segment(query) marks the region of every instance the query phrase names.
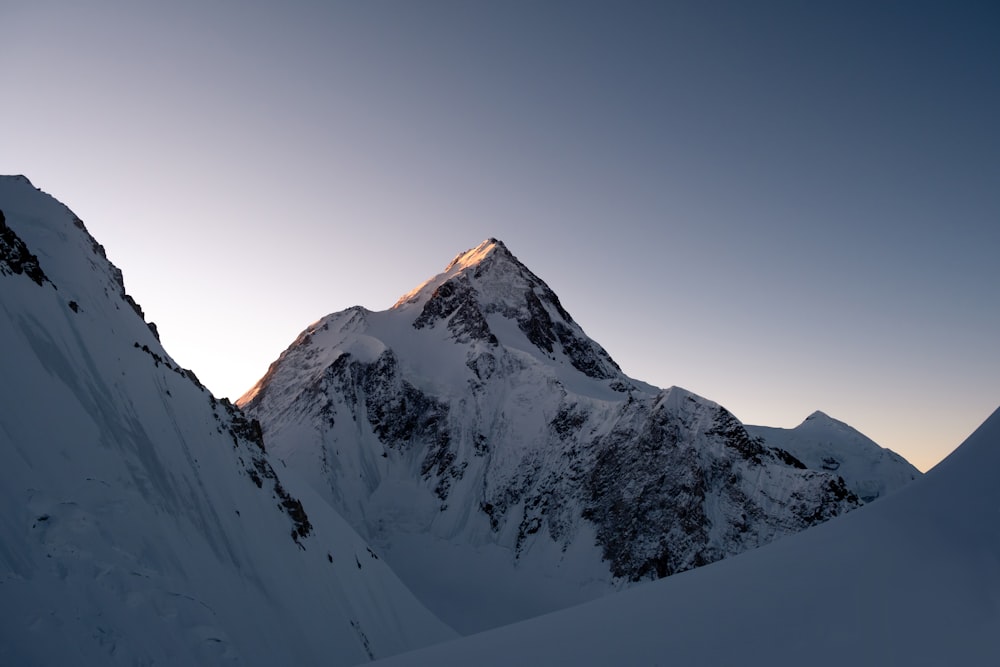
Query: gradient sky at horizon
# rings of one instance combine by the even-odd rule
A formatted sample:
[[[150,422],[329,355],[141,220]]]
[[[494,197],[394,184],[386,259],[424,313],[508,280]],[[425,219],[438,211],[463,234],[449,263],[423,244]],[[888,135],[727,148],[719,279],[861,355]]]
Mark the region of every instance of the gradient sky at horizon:
[[[228,2],[52,2],[0,3],[0,173],[21,173],[75,211],[124,273],[127,288],[158,326],[166,349],[219,395],[238,398],[309,322],[354,304],[382,310],[466,249],[495,236],[554,289],[575,319],[633,376],[659,386],[679,385],[721,403],[744,422],[791,427],[819,408],[927,469],[954,448],[1000,403],[1000,129],[1000,5],[989,2]]]

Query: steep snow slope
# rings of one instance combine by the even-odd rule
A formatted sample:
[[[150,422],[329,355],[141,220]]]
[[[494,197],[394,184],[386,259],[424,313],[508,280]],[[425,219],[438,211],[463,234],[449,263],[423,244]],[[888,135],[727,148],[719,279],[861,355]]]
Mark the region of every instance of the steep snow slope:
[[[751,435],[763,438],[768,445],[781,448],[789,452],[811,469],[829,471],[842,477],[848,487],[865,503],[895,491],[921,476],[921,472],[895,452],[881,447],[873,441],[848,425],[817,410],[795,428],[789,429],[761,426],[746,426]]]
[[[770,545],[712,565],[550,615],[379,662],[384,666],[477,665],[742,665],[838,667],[845,665],[884,665],[985,667],[1000,664],[1000,513],[1000,413],[999,409],[946,460],[904,489],[851,514]]]
[[[592,598],[632,582],[666,576],[752,548],[854,508],[860,503],[830,472],[809,470],[787,453],[761,445],[725,409],[680,388],[658,389],[626,377],[605,350],[589,338],[561,305],[557,296],[500,242],[492,239],[457,257],[440,273],[381,313],[357,307],[325,317],[306,329],[239,404],[262,423],[269,446],[381,550],[402,579],[438,614],[462,632],[478,630]]]
[[[0,177],[0,477],[0,665],[110,664],[352,664],[453,636],[409,592],[340,517],[264,452],[259,427],[226,402],[218,401],[165,353],[101,247],[68,209],[20,177]],[[233,298],[218,289],[205,298]]]

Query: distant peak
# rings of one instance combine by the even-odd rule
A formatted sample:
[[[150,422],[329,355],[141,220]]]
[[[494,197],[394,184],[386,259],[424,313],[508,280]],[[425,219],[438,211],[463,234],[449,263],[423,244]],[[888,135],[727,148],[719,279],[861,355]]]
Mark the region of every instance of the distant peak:
[[[797,428],[816,428],[829,429],[831,428],[843,431],[846,430],[855,431],[855,429],[848,424],[842,421],[832,417],[825,413],[817,410],[807,417]]]

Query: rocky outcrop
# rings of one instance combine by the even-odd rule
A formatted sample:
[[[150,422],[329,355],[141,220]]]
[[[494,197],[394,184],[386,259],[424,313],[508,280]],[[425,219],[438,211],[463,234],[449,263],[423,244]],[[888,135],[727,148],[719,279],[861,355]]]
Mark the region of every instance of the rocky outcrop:
[[[28,250],[26,245],[11,228],[7,226],[5,217],[2,210],[0,210],[0,275],[24,275],[40,286],[47,282],[51,283],[39,264],[38,258]]]

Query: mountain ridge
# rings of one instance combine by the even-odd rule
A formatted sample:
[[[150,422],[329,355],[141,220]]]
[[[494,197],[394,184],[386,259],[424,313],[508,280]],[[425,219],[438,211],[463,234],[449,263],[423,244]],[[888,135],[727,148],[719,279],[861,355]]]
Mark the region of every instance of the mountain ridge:
[[[356,532],[266,450],[260,427],[226,400],[216,398],[167,354],[136,303],[125,291],[123,277],[75,214],[24,178],[0,178],[5,243],[0,246],[0,279],[0,404],[0,449],[5,455],[0,484],[0,664],[272,664],[276,662],[351,664],[452,636],[452,632],[420,605]],[[33,256],[45,281],[13,270],[11,258]]]
[[[658,664],[666,656],[678,664],[766,664],[781,667],[806,664],[829,667],[851,664],[894,664],[932,667],[940,664],[993,665],[1000,655],[994,632],[1000,620],[996,591],[1000,590],[1000,529],[995,518],[1000,499],[994,473],[1000,465],[1000,412],[998,408],[953,452],[928,473],[896,493],[835,520],[743,554],[695,570],[548,615],[377,662],[388,667],[439,665],[575,664],[586,667],[613,664]]]

